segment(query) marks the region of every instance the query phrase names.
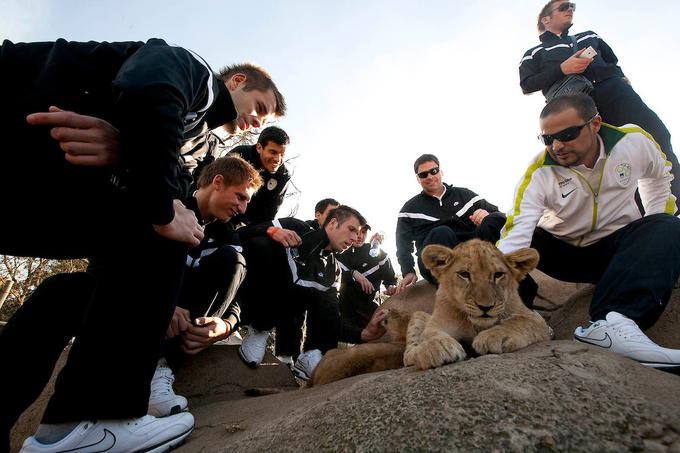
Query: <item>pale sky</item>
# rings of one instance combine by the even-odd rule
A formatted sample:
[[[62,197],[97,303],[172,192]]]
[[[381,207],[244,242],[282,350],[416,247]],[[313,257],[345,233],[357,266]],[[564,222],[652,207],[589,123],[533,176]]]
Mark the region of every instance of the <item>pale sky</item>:
[[[289,114],[278,123],[292,138],[286,157],[299,156],[289,163],[300,194],[287,200],[279,214],[285,217],[297,203],[299,219],[313,218],[313,206],[320,198],[333,197],[360,210],[375,229],[386,232],[385,250],[393,256],[397,213],[405,201],[420,191],[411,164],[423,152],[439,156],[445,182],[473,190],[506,211],[510,208],[513,190],[531,157],[542,149],[537,139],[538,115],[544,102],[542,95],[523,96],[518,83],[518,64],[525,50],[539,43],[535,22],[544,0],[415,1],[262,1],[258,2],[194,1],[4,0],[0,22],[0,38],[15,41],[43,41],[56,39],[109,41],[142,40],[154,37],[191,49],[204,57],[215,70],[227,64],[249,60],[268,69],[288,102]],[[680,112],[677,80],[680,73],[680,2],[673,0],[589,0],[578,1],[572,31],[594,30],[613,48],[626,75],[642,98],[660,116],[675,137],[676,154],[680,152]]]

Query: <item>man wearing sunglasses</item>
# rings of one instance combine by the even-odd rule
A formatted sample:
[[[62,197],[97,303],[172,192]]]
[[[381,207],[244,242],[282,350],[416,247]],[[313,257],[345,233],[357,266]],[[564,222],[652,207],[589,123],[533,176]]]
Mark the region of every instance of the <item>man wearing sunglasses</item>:
[[[416,179],[422,188],[422,192],[407,201],[400,211],[397,222],[397,258],[401,268],[403,278],[397,286],[395,294],[399,294],[406,287],[417,281],[413,256],[413,247],[415,242],[418,267],[422,276],[431,283],[436,284],[436,280],[424,266],[419,255],[423,247],[430,244],[439,244],[453,247],[459,243],[474,238],[478,238],[494,242],[498,239],[500,230],[505,220],[504,214],[498,211],[497,207],[470,190],[449,185],[442,182],[443,173],[440,169],[438,158],[431,154],[422,154],[414,163]]]
[[[633,124],[618,128],[602,122],[593,100],[585,94],[572,94],[550,100],[541,113],[541,141],[547,146],[531,163],[517,186],[513,207],[497,247],[505,254],[530,245],[540,253],[538,269],[553,277],[563,281],[592,283],[596,285],[590,308],[591,324],[588,328],[577,328],[574,334],[576,340],[602,347],[652,367],[663,368],[680,367],[680,351],[660,347],[647,338],[639,328],[649,328],[662,313],[680,273],[680,219],[671,215],[676,211],[675,197],[670,193],[671,166],[648,133]],[[637,188],[647,214],[642,216],[633,198]]]
[[[542,89],[544,95],[551,86],[568,75],[581,74],[593,83],[593,90],[590,94],[595,101],[600,115],[607,123],[615,125],[636,124],[650,133],[659,144],[676,171],[680,167],[672,148],[669,131],[656,113],[649,108],[635,91],[619,66],[617,57],[607,43],[591,30],[569,36],[576,4],[561,0],[552,0],[545,5],[538,16],[537,26],[540,33],[540,44],[526,51],[519,65],[520,85],[525,95]],[[680,177],[671,182],[671,190],[676,197],[680,197]],[[593,58],[582,58],[580,53],[591,46],[597,53]]]

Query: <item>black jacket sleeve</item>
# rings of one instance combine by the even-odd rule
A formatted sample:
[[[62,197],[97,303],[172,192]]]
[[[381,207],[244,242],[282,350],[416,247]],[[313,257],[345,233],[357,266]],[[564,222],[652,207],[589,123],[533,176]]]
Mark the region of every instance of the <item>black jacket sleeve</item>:
[[[403,217],[399,217],[397,221],[396,238],[397,258],[400,265],[403,276],[409,273],[415,273],[414,260],[413,255],[415,236],[411,223],[409,218]],[[405,210],[404,206],[401,211]]]
[[[525,54],[519,67],[520,86],[524,94],[529,94],[537,91],[546,89],[565,76],[561,69],[559,64],[551,65],[547,67],[541,67],[540,59],[538,57],[530,58],[533,49],[529,49]]]
[[[186,190],[179,176],[182,167],[179,151],[184,137],[184,118],[187,113],[207,103],[207,92],[205,88],[212,74],[185,49],[168,46],[163,40],[150,40],[123,64],[112,84],[115,114],[120,132],[122,166],[129,172],[129,188],[138,200],[144,214],[152,224],[167,225],[174,217],[172,198],[182,198]]]

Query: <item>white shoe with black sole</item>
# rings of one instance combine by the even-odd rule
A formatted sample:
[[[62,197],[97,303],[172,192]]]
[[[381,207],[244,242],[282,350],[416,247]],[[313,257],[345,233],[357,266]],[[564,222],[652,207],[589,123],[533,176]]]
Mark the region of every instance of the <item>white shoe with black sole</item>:
[[[655,343],[645,335],[634,321],[616,312],[609,312],[604,320],[593,322],[588,328],[577,327],[573,335],[574,340],[603,348],[637,361],[643,365],[650,367],[662,369],[672,369],[680,367],[680,350],[661,347]]]

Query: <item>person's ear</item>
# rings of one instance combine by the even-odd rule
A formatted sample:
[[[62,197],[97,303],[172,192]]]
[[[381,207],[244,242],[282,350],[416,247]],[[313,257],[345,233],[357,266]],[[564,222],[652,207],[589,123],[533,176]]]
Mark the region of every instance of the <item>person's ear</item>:
[[[212,183],[211,183],[214,190],[218,191],[222,189],[224,185],[224,179],[223,175],[219,174],[213,178]]]
[[[246,74],[241,73],[237,73],[230,77],[226,83],[227,88],[231,91],[233,91],[246,82],[247,78]]]
[[[598,115],[593,119],[591,123],[592,125],[592,130],[596,133],[598,133],[600,129],[602,124],[602,120],[601,116]]]

